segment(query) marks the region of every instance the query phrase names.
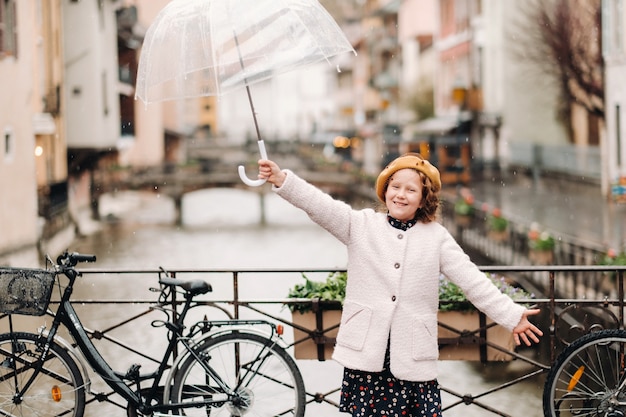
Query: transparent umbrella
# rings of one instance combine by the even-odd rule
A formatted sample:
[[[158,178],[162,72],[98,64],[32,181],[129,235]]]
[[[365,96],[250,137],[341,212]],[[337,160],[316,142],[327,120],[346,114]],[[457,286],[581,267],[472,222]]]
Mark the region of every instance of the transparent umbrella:
[[[264,142],[261,137],[250,91],[250,85],[270,78],[278,74],[300,67],[325,60],[331,64],[330,58],[339,54],[349,52],[357,54],[335,21],[317,0],[172,0],[159,14],[146,33],[142,47],[138,70],[135,96],[146,103],[204,96],[219,96],[241,88],[246,89],[254,121],[261,157],[267,158]],[[239,173],[245,184],[256,186],[263,184],[265,180],[251,180],[246,177],[244,168],[240,165]]]

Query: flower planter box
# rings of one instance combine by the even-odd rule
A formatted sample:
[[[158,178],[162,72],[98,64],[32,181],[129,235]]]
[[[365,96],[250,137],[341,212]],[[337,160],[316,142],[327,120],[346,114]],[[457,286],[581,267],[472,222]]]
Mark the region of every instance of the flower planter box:
[[[335,306],[314,306],[314,311],[309,311],[304,313],[296,312],[292,313],[292,318],[294,334],[294,355],[296,359],[312,359],[323,361],[331,358],[335,343],[336,337],[338,332],[341,315],[341,306],[338,302]]]
[[[454,360],[477,361],[509,361],[513,359],[511,355],[486,345],[485,340],[510,351],[514,348],[513,334],[501,326],[497,325],[487,328],[487,326],[494,323],[483,314],[478,312],[440,311],[438,315],[439,356],[439,360]]]
[[[508,230],[496,231],[498,230],[489,230],[488,233],[488,237],[492,240],[498,242],[503,242],[507,241],[509,237],[509,233]]]
[[[455,219],[455,223],[459,226],[463,227],[467,227],[471,226],[473,217],[470,215],[462,215],[457,213],[454,217]]]
[[[513,359],[511,355],[486,345],[486,340],[510,351],[514,350],[514,341],[512,333],[498,325],[487,328],[485,327],[493,322],[478,312],[439,311],[438,315],[439,327],[439,360],[490,361],[509,361]],[[293,313],[294,333],[294,356],[298,359],[312,359],[323,361],[331,358],[341,317],[341,310],[328,310],[322,309],[317,312]],[[298,327],[306,329],[301,331]]]
[[[543,250],[531,249],[529,253],[529,258],[532,263],[542,265],[548,265],[553,263],[554,259],[554,254],[552,250]]]

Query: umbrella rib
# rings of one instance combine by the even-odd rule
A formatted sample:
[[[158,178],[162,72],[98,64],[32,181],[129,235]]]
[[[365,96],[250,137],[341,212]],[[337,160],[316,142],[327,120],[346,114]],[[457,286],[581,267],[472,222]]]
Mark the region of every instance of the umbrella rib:
[[[149,67],[141,76],[143,77],[143,82],[139,90],[135,84],[135,98],[138,97],[144,101],[144,105],[146,109],[151,101],[149,94],[149,89],[148,80],[151,76],[152,71]],[[145,65],[150,61],[152,54],[154,44],[156,40],[156,37],[150,37],[150,43],[146,48],[145,41],[145,37],[141,49],[141,53],[139,65],[141,66],[141,61],[144,61]],[[148,32],[156,32],[158,27],[163,21],[158,19],[149,27]]]
[[[221,93],[221,86],[219,82],[218,71],[218,66],[216,58],[216,53],[214,48],[210,48],[214,68],[213,75],[215,82],[216,96],[219,97]],[[209,1],[208,6],[209,8],[207,12],[209,17],[209,39],[213,39],[213,32],[214,28],[212,16],[212,11],[213,3]]]
[[[298,20],[302,23],[302,27],[309,33],[311,37],[315,42],[317,48],[320,52],[323,57],[329,65],[332,65],[329,58],[333,56],[339,54],[328,54],[322,49],[316,36],[312,34],[310,27],[303,22],[299,14],[295,12],[291,7],[288,7],[289,12],[294,14]],[[321,13],[325,14],[329,21],[334,24],[335,28],[339,33],[343,33],[339,26],[336,22],[324,7],[320,5],[320,9]],[[352,46],[352,51],[356,56],[356,52]],[[281,0],[282,4],[286,4],[285,0]]]
[[[244,82],[247,94],[253,117],[255,128],[257,135],[257,139],[260,143],[262,140],[258,124],[256,113],[253,102],[247,78],[244,73]],[[239,45],[239,40],[235,28],[233,28],[233,34],[236,47],[238,54],[240,65],[243,72],[245,68]]]

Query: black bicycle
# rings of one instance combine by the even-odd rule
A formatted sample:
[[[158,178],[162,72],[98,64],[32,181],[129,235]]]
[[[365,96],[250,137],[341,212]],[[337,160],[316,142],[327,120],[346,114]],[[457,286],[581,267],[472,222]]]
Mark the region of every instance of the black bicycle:
[[[90,388],[86,371],[89,366],[117,393],[128,402],[127,416],[242,416],[247,414],[257,416],[304,416],[305,392],[303,380],[296,363],[281,345],[280,336],[274,324],[260,320],[204,320],[187,327],[183,323],[189,310],[200,305],[193,297],[212,291],[210,284],[199,280],[186,281],[173,278],[164,270],[159,276],[159,297],[155,307],[167,314],[167,319],[158,322],[168,330],[168,344],[158,368],[147,374],[139,373],[139,366],[133,366],[125,372],[115,372],[93,345],[70,301],[75,280],[82,275],[75,267],[80,262],[94,262],[96,256],[65,252],[47,269],[0,268],[0,310],[8,316],[10,333],[0,334],[0,416],[83,416],[86,394]],[[47,312],[55,316],[49,329],[40,329],[38,334],[13,331],[12,314],[42,315]],[[60,326],[66,327],[74,340],[76,350],[56,336]],[[48,308],[54,286],[60,289],[60,302],[55,313]],[[182,308],[172,308],[175,294],[183,294]],[[180,352],[169,366],[175,351]],[[86,363],[75,353],[80,352]],[[67,281],[63,288],[60,280]]]
[[[579,338],[561,352],[547,376],[543,396],[544,416],[549,417],[625,417],[626,411],[626,330],[612,329],[593,332]]]

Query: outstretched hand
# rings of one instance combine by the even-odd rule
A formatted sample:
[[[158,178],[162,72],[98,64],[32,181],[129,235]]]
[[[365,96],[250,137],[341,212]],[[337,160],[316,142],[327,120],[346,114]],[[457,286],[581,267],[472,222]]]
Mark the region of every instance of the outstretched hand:
[[[277,187],[281,187],[285,180],[287,174],[281,170],[279,166],[274,162],[270,160],[262,159],[258,161],[259,169],[258,179],[264,179],[268,182]]]
[[[523,314],[521,319],[517,326],[513,329],[513,333],[515,342],[518,347],[523,341],[525,345],[530,346],[532,342],[537,343],[539,342],[539,336],[543,336],[543,332],[528,320],[528,316],[537,314],[541,311],[538,309],[527,309]]]

